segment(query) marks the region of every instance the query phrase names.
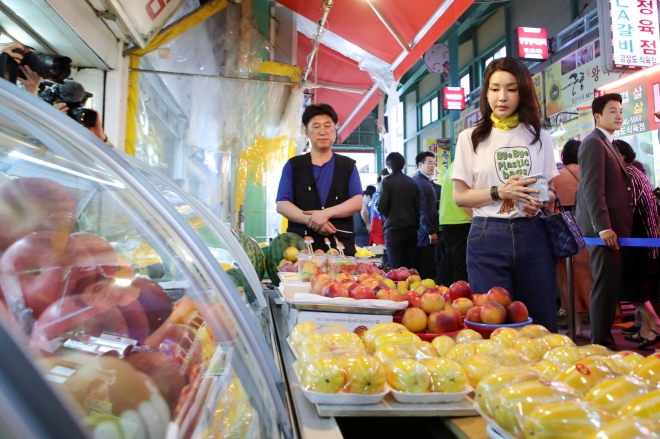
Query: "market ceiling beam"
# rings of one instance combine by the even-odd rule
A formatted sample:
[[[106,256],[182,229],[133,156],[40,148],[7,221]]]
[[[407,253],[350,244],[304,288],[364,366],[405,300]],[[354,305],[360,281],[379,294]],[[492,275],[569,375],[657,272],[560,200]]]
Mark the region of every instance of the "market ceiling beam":
[[[367,0],[367,2],[371,7],[374,12],[383,24],[392,35],[397,41],[404,51],[410,52],[411,48],[398,31],[389,19],[384,13],[378,4],[373,0]]]

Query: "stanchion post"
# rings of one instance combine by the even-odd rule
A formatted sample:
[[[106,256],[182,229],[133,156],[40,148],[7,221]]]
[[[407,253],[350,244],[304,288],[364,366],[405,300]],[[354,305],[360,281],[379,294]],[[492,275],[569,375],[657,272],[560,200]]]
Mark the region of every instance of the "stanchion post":
[[[572,257],[570,256],[566,258],[566,262],[567,302],[568,324],[568,336],[571,340],[575,341],[575,331],[576,327],[575,316],[574,290],[573,269],[573,264]]]

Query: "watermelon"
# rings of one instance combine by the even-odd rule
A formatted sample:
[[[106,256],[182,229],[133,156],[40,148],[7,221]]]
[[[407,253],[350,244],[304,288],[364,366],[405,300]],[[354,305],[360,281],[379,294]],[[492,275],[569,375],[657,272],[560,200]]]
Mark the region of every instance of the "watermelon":
[[[289,246],[293,246],[301,250],[306,249],[303,238],[296,234],[287,232],[279,235],[270,242],[266,256],[266,269],[270,279],[274,285],[278,286],[280,282],[278,274],[278,265],[281,260],[284,259],[284,252]]]
[[[242,288],[244,292],[245,296],[245,302],[249,304],[253,305],[257,304],[257,308],[258,306],[257,299],[255,294],[247,279],[240,269],[236,267],[233,267],[226,271],[227,275],[229,276],[234,284],[238,288]]]
[[[259,280],[263,279],[265,272],[265,257],[261,248],[255,240],[240,230],[231,230],[237,239],[246,253],[256,271]]]

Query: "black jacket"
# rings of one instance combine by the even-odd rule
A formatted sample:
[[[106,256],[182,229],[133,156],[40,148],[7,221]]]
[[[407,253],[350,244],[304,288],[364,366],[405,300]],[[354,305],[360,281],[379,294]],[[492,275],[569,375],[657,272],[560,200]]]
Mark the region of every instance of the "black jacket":
[[[400,230],[418,230],[420,217],[419,210],[419,193],[416,184],[412,178],[405,175],[399,170],[386,177],[382,181],[381,186],[381,192],[377,203],[378,211],[384,216],[383,231]]]
[[[412,178],[417,186],[419,195],[420,217],[420,222],[418,230],[418,237],[425,237],[428,242],[428,236],[438,232],[439,222],[439,212],[437,208],[437,200],[433,184],[426,175],[419,172]]]

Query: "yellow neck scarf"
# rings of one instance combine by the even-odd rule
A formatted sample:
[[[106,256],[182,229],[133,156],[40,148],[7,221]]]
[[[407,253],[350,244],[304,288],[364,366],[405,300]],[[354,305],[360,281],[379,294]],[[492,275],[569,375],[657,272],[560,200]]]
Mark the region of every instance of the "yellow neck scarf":
[[[510,130],[516,127],[519,123],[519,117],[517,113],[515,113],[503,119],[499,119],[491,112],[490,118],[493,123],[495,128],[503,130]]]

